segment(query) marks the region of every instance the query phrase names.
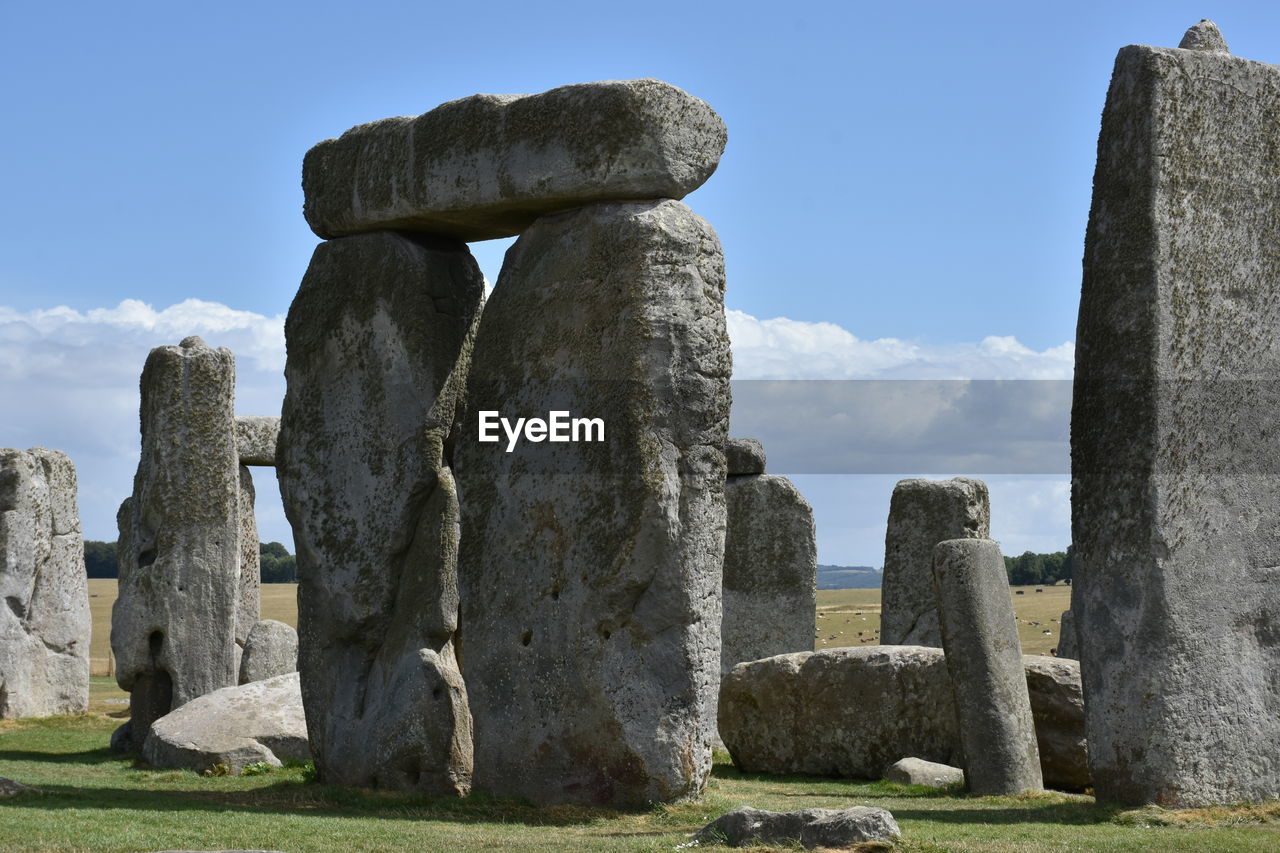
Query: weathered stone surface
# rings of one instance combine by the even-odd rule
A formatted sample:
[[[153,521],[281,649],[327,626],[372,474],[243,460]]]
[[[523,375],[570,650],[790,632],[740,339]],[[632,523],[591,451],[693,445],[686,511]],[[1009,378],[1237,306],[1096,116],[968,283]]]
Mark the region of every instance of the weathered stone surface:
[[[464,347],[483,298],[483,277],[466,247],[457,241],[378,233],[331,241],[318,246],[286,321],[287,383],[278,447],[278,474],[283,502],[295,536],[299,578],[299,658],[312,750],[320,776],[325,782],[445,795],[469,790],[471,750],[466,691],[457,671],[452,637],[457,625],[457,492],[443,453],[454,427],[458,381],[450,376],[465,373]]]
[[[724,493],[730,362],[723,308],[724,272],[719,241],[710,227],[680,202],[668,201],[596,205],[538,220],[511,249],[481,323],[468,390],[468,412],[457,450],[459,485],[464,494],[461,564],[463,663],[476,720],[476,790],[537,800],[632,804],[669,801],[700,793],[710,768],[711,702],[720,663],[721,577],[725,529]],[[603,442],[495,444],[476,441],[477,412],[485,409],[526,417],[559,409],[605,420]]]
[[[280,418],[269,416],[237,416],[235,420],[237,446],[240,464],[246,465],[274,467],[276,463],[276,447],[280,426]]]
[[[877,807],[856,806],[841,810],[817,808],[781,813],[741,806],[721,816],[694,835],[692,840],[700,844],[724,844],[734,847],[751,845],[800,843],[805,848],[844,848],[857,843],[872,841],[892,841],[902,834],[891,812]]]
[[[1211,51],[1128,46],[1117,57],[1102,123],[1085,255],[1077,341],[1072,428],[1074,578],[1073,598],[1086,696],[1090,760],[1095,790],[1102,801],[1182,808],[1280,797],[1280,638],[1274,615],[1280,611],[1280,528],[1271,521],[1280,513],[1280,446],[1274,439],[1280,375],[1280,254],[1275,250],[1280,152],[1273,143],[1280,120],[1280,68]]]
[[[285,760],[307,760],[310,756],[298,674],[292,673],[249,684],[223,688],[197,698],[154,721],[142,747],[144,759],[156,767],[189,769],[201,772],[219,764],[226,764],[232,773],[240,773],[246,765],[261,762],[280,767]]]
[[[298,641],[297,632],[293,627],[277,620],[259,620],[248,633],[239,671],[239,684],[245,684],[297,671]]]
[[[1215,22],[1203,18],[1199,23],[1189,28],[1184,35],[1178,47],[1184,49],[1224,53],[1229,53],[1229,48]]]
[[[788,655],[738,665],[723,681],[720,699],[719,730],[737,765],[746,772],[796,773],[878,779],[894,760],[905,754],[957,766],[963,764],[963,750],[956,725],[955,706],[943,651],[937,648],[868,646]],[[1078,668],[1068,661],[1025,656],[1026,677],[1038,742],[1049,746],[1040,753],[1045,784],[1060,790],[1078,790],[1089,777],[1084,743],[1080,740],[1083,724]]]
[[[761,442],[753,438],[730,438],[725,446],[725,452],[727,467],[728,476],[764,474],[765,470],[766,455]]]
[[[71,459],[59,451],[35,448],[26,451],[4,448],[0,449],[0,594],[6,606],[0,607],[0,719],[84,712],[88,705],[90,618],[81,528],[77,508],[77,478]]]
[[[236,625],[241,596],[240,551],[241,485],[233,415],[234,357],[227,348],[210,349],[199,337],[189,337],[178,346],[157,347],[150,352],[141,379],[142,450],[132,497],[122,505],[118,518],[119,594],[113,608],[111,639],[120,687],[131,692],[131,715],[134,733],[142,734],[157,717],[201,695],[236,683]]]
[[[989,539],[952,539],[935,545],[933,570],[943,644],[954,693],[961,738],[967,758],[964,767],[969,791],[982,794],[1015,794],[1043,789],[1037,741],[1005,565],[997,544]]]
[[[1074,613],[1071,609],[1061,613],[1059,631],[1059,641],[1056,649],[1058,657],[1073,660],[1079,660],[1079,651],[1078,630],[1075,622]]]
[[[896,762],[887,769],[884,777],[886,781],[909,785],[916,785],[941,788],[964,783],[964,772],[961,768],[911,757]]]
[[[1041,768],[1045,786],[1056,790],[1080,791],[1090,786],[1083,697],[1078,661],[1046,656],[1024,655],[1022,659],[1035,727]]]
[[[261,558],[260,551],[261,545],[256,522],[255,509],[256,494],[249,468],[239,465],[239,495],[238,512],[239,534],[239,581],[235,625],[235,669],[239,672],[242,652],[247,641],[249,633],[260,617]]]
[[[642,79],[569,85],[535,95],[479,95],[448,102],[420,116],[391,118],[358,126],[339,137],[319,143],[307,153],[302,171],[306,219],[318,236],[329,238],[376,230],[411,230],[474,241],[518,234],[542,215],[595,202],[685,197],[713,174],[728,137],[722,119],[704,102],[662,81]]]
[[[918,645],[942,647],[932,576],[933,547],[940,541],[958,538],[985,538],[989,536],[990,513],[988,489],[983,482],[966,477],[942,481],[909,478],[897,484],[892,495],[887,527],[882,593],[881,642],[886,645]]]

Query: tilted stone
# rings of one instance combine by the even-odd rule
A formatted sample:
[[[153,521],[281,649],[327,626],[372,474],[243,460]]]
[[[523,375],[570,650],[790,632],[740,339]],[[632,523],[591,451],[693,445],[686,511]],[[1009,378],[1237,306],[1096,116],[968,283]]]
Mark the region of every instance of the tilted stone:
[[[766,455],[760,440],[749,438],[730,438],[725,446],[725,451],[727,466],[728,476],[764,474],[765,469]]]
[[[447,795],[465,794],[470,786],[471,744],[466,692],[457,670],[453,642],[458,606],[456,579],[458,498],[443,452],[455,424],[456,370],[465,374],[464,347],[483,299],[484,279],[464,243],[384,232],[339,239],[318,245],[286,321],[286,396],[282,412],[277,471],[284,506],[295,536],[299,582],[299,657],[312,751],[320,778],[329,783]]]
[[[297,632],[292,626],[276,620],[267,619],[256,622],[248,634],[239,671],[239,683],[244,684],[297,671],[298,642]]]
[[[81,528],[76,504],[77,482],[75,469],[69,458],[59,451],[35,448],[25,451],[0,447],[0,596],[5,600],[0,609],[0,719],[84,712],[88,706],[90,618]]]
[[[988,490],[983,482],[966,477],[942,481],[907,479],[897,483],[892,496],[887,526],[882,588],[881,643],[888,645],[920,645],[941,647],[941,639],[932,575],[933,548],[938,542],[956,538],[986,538],[989,534],[990,514]]]
[[[464,495],[460,573],[464,634],[461,652],[475,719],[475,789],[544,802],[641,803],[670,801],[699,794],[709,773],[711,724],[706,712],[718,679],[721,578],[725,533],[724,454],[728,416],[730,359],[723,307],[724,271],[719,241],[709,225],[677,201],[595,205],[538,220],[512,247],[482,319],[468,389],[468,412],[457,450],[459,486]],[[488,409],[512,418],[562,410],[604,420],[604,441],[549,443],[482,443],[477,440],[478,412]]]
[[[997,544],[989,539],[952,539],[935,545],[933,570],[943,644],[954,693],[958,724],[967,759],[964,765],[968,789],[973,793],[1011,795],[1043,789],[1043,781],[1031,706],[1004,561]]]
[[[722,119],[704,102],[661,80],[642,79],[569,85],[535,95],[477,95],[449,102],[419,116],[391,118],[356,126],[339,137],[319,143],[306,154],[303,171],[306,219],[317,235],[328,238],[385,229],[413,230],[474,241],[519,234],[541,215],[603,201],[684,197],[703,183],[716,168],[727,137]]]
[[[1280,611],[1280,585],[1276,584],[1280,528],[1270,520],[1280,514],[1280,445],[1274,439],[1280,380],[1280,257],[1275,250],[1280,153],[1274,142],[1280,121],[1280,68],[1219,52],[1132,45],[1119,50],[1103,115],[1084,260],[1072,415],[1073,603],[1085,684],[1090,758],[1095,789],[1101,802],[1185,808],[1280,797],[1280,675],[1274,615]]]
[[[276,447],[280,426],[280,418],[269,416],[237,416],[235,422],[237,446],[240,464],[245,465],[274,467],[276,463]]]
[[[234,426],[234,357],[227,348],[211,349],[199,337],[189,337],[178,346],[155,347],[148,356],[141,378],[141,416],[142,448],[132,496],[118,514],[119,593],[113,608],[111,640],[120,687],[131,692],[131,715],[134,746],[139,746],[147,728],[156,718],[205,693],[236,683],[236,625],[241,602],[240,529],[241,480]]]

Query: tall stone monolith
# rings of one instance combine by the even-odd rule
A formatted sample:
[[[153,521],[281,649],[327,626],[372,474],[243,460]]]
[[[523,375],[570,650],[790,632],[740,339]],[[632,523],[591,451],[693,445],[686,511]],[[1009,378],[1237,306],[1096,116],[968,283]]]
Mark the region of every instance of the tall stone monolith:
[[[3,447],[0,451],[0,594],[6,606],[0,608],[0,719],[74,713],[88,710],[90,617],[81,528],[77,508],[77,478],[71,459],[59,451],[35,448],[25,451]]]
[[[213,349],[193,335],[176,346],[155,347],[148,356],[141,378],[141,455],[131,498],[122,506],[118,518],[119,593],[113,608],[111,639],[120,687],[131,692],[131,731],[138,749],[152,721],[166,712],[208,692],[237,683],[236,624],[241,595],[240,556],[240,472],[234,426],[234,355],[225,348]]]
[[[471,740],[467,695],[456,665],[458,496],[446,457],[452,444],[465,345],[483,301],[484,279],[466,246],[457,240],[376,231],[319,244],[286,320],[286,388],[276,458],[281,494],[296,542],[299,580],[298,661],[312,754],[325,782],[444,795],[465,794],[470,788]]]
[[[1280,409],[1280,251],[1276,250],[1280,178],[1280,67],[1233,57],[1211,23],[1201,22],[1178,49],[1133,45],[1119,50],[1103,115],[1085,250],[1071,429],[1075,560],[1072,606],[1079,634],[1092,777],[1099,800],[1182,808],[1280,797],[1280,592],[1276,568],[1280,563],[1280,444],[1276,440],[1276,414]]]
[[[980,794],[1011,795],[1043,789],[1042,771],[1022,655],[1003,557],[996,543],[988,539],[965,538],[944,541],[934,546],[933,577],[944,651],[956,705],[956,715],[965,758],[965,778],[969,791]]]
[[[896,485],[892,495],[887,525],[882,587],[881,644],[904,645],[942,646],[932,574],[933,548],[941,541],[958,538],[988,538],[990,518],[989,494],[985,483],[975,479],[955,478],[948,480],[905,479]]]
[[[481,322],[468,389],[468,405],[457,452],[463,516],[459,579],[462,601],[462,662],[475,720],[475,789],[540,801],[642,805],[700,794],[710,768],[710,705],[720,666],[721,569],[725,534],[725,448],[729,401],[730,355],[723,308],[724,270],[719,241],[710,226],[678,201],[597,204],[538,219],[511,248]],[[580,431],[578,441],[478,441],[481,411],[509,418],[548,418],[551,411],[602,421],[600,433]]]

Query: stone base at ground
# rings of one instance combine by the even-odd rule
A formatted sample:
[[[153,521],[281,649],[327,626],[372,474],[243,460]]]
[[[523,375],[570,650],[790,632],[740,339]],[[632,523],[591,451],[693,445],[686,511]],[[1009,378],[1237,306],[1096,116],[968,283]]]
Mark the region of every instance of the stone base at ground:
[[[858,843],[873,841],[892,841],[902,834],[892,814],[886,809],[858,806],[841,810],[816,808],[784,813],[761,810],[743,806],[726,813],[695,834],[692,840],[700,844],[726,844],[730,846],[800,844],[808,850],[817,847],[842,848]]]

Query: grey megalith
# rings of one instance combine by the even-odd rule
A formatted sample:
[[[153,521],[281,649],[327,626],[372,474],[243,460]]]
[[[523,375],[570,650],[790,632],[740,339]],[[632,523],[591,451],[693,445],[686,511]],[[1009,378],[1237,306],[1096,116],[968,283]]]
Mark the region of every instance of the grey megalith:
[[[242,465],[274,467],[276,463],[276,448],[280,426],[280,418],[269,416],[236,416],[235,423],[239,458]]]
[[[1120,804],[1194,807],[1280,797],[1280,634],[1274,625],[1280,602],[1276,565],[1280,565],[1280,446],[1275,439],[1276,412],[1280,407],[1280,253],[1276,249],[1276,222],[1280,212],[1280,151],[1274,143],[1280,120],[1280,67],[1233,57],[1210,38],[1207,51],[1130,45],[1118,52],[1104,110],[1085,251],[1071,429],[1073,534],[1076,563],[1072,605],[1079,637],[1092,774],[1098,799]]]
[[[71,460],[61,452],[37,447],[26,451],[0,447],[0,596],[7,606],[0,607],[0,719],[84,712],[88,706],[90,617],[81,528],[77,508],[77,476]]]
[[[277,471],[283,502],[296,541],[299,583],[298,661],[311,748],[321,780],[332,783],[443,795],[464,795],[470,788],[471,744],[466,692],[457,668],[452,637],[457,625],[458,498],[445,455],[454,428],[458,370],[465,369],[464,348],[483,300],[483,277],[466,246],[458,241],[379,232],[319,244],[286,319],[286,393],[277,450]]]
[[[956,538],[985,538],[989,535],[990,511],[988,489],[982,481],[966,478],[947,480],[906,479],[898,482],[892,494],[887,526],[882,586],[881,643],[887,645],[918,645],[942,647],[932,575],[933,548],[938,542]]]
[[[539,219],[508,251],[503,270],[481,320],[468,387],[468,412],[457,451],[463,518],[459,580],[462,602],[461,656],[475,719],[475,789],[544,802],[581,802],[637,805],[694,796],[702,792],[710,767],[710,704],[719,677],[721,576],[725,530],[725,446],[729,408],[730,354],[723,307],[724,273],[720,242],[709,225],[678,201],[598,204]],[[476,423],[481,409],[523,416],[562,410],[605,420],[604,441],[568,443],[480,443]]]

